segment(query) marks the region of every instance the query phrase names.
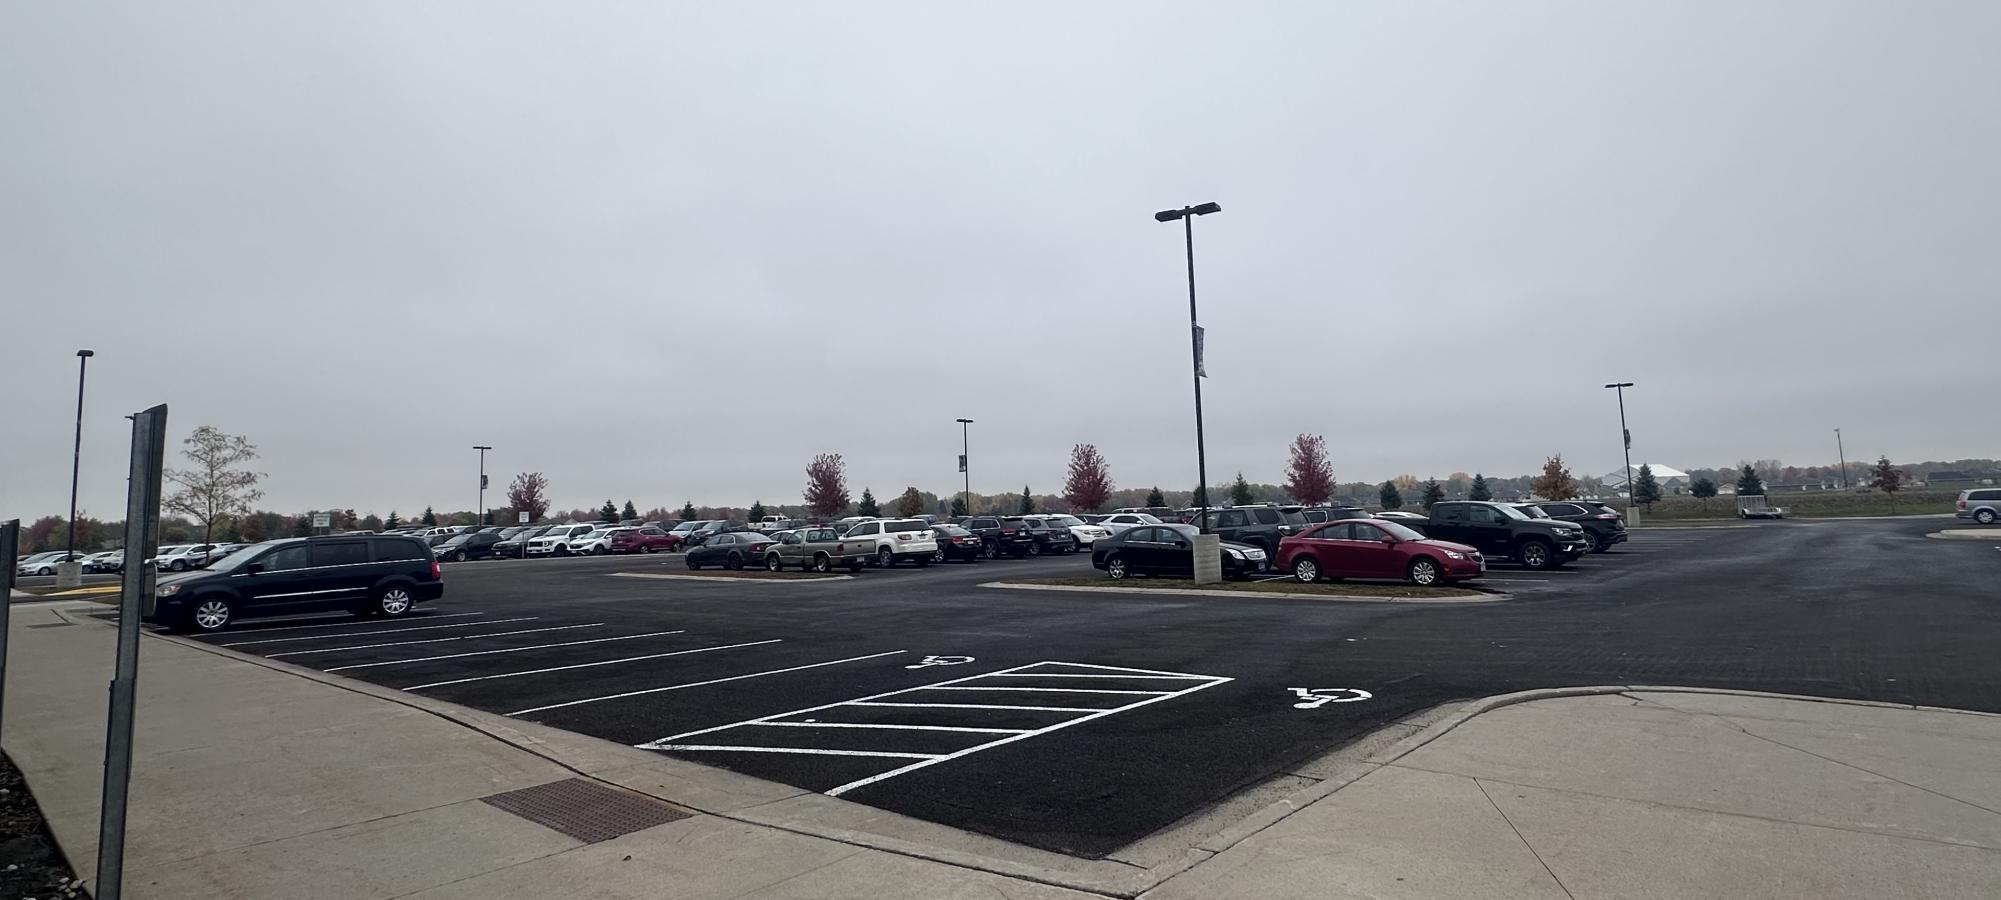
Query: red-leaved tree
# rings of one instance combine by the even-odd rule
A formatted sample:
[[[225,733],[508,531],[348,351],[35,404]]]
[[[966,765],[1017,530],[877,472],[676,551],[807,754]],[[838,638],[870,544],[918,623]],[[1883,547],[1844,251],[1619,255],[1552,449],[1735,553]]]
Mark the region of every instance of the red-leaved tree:
[[[541,472],[525,472],[517,475],[512,482],[508,490],[509,504],[513,510],[529,512],[531,522],[541,522],[548,511],[549,505],[547,494],[548,481]]]
[[[816,516],[829,517],[841,513],[848,507],[850,499],[845,479],[845,464],[840,454],[818,454],[806,469],[808,483],[803,497],[810,511]]]
[[[1290,449],[1290,460],[1286,490],[1291,499],[1303,504],[1314,505],[1326,503],[1334,492],[1336,483],[1326,452],[1324,438],[1319,435],[1302,434],[1297,435]]]
[[[1065,498],[1077,512],[1094,512],[1101,508],[1114,488],[1107,462],[1093,444],[1078,444],[1073,447],[1066,484],[1063,492]]]

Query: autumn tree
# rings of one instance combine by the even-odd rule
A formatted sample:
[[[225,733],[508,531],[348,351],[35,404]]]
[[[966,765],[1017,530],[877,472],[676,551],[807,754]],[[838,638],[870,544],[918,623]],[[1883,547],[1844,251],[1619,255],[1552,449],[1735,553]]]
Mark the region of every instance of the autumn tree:
[[[1444,490],[1438,481],[1434,478],[1429,478],[1424,483],[1420,503],[1427,512],[1437,503],[1444,499]]]
[[[1888,494],[1893,494],[1902,488],[1903,474],[1893,466],[1886,456],[1882,456],[1873,468],[1871,484],[1876,488]]]
[[[1063,495],[1076,512],[1096,512],[1103,506],[1114,487],[1106,460],[1093,444],[1075,444],[1073,448]]]
[[[1384,481],[1380,487],[1379,492],[1379,500],[1381,508],[1387,510],[1400,509],[1403,505],[1403,498],[1394,481]]]
[[[203,529],[203,543],[210,543],[217,520],[252,512],[251,504],[264,495],[256,486],[263,474],[238,467],[258,457],[256,447],[243,436],[230,435],[212,426],[204,425],[197,428],[184,441],[183,454],[192,466],[187,469],[169,469],[164,474],[166,479],[178,487],[163,502],[164,509],[193,518]]]
[[[761,500],[754,500],[746,515],[747,519],[753,524],[757,523],[763,520],[768,514],[766,508],[762,505]]]
[[[1151,489],[1146,498],[1146,506],[1156,508],[1166,506],[1166,501],[1160,488],[1156,486]]]
[[[509,505],[516,511],[529,513],[531,522],[539,522],[546,516],[550,504],[547,498],[548,480],[539,472],[525,472],[517,475],[513,480],[508,490]]]
[[[621,513],[622,520],[633,520],[639,518],[639,514],[633,502],[628,498],[623,507]]]
[[[1651,511],[1651,504],[1661,499],[1661,488],[1649,464],[1643,463],[1640,467],[1631,492],[1631,500],[1643,504]]]
[[[385,521],[371,513],[364,516],[359,523],[361,530],[372,532],[378,532],[384,529],[385,525]]]
[[[845,464],[840,454],[819,454],[806,469],[808,484],[803,497],[813,515],[823,517],[832,517],[846,510],[850,500],[845,479]]]
[[[1577,483],[1564,463],[1561,454],[1547,458],[1541,475],[1534,478],[1531,484],[1531,490],[1539,497],[1550,500],[1568,500],[1578,496]]]
[[[691,501],[686,501],[683,508],[679,511],[679,517],[684,521],[692,521],[697,518],[698,513]]]
[[[875,517],[880,516],[881,512],[879,505],[869,488],[865,487],[857,506],[856,511],[858,515],[866,517]]]
[[[1335,487],[1335,477],[1326,454],[1324,438],[1320,435],[1302,434],[1297,435],[1290,449],[1290,457],[1285,488],[1291,498],[1300,503],[1310,505],[1324,504],[1331,498]]]
[[[1482,473],[1475,473],[1467,497],[1471,501],[1490,501],[1494,497],[1491,490]]]
[[[1765,494],[1765,489],[1763,481],[1753,464],[1745,462],[1742,466],[1736,487],[1737,496],[1761,496]]]

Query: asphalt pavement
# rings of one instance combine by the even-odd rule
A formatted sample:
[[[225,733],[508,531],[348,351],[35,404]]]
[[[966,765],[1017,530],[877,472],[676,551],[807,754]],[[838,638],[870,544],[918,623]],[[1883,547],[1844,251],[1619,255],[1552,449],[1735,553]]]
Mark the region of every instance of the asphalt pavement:
[[[1083,556],[878,570],[824,582],[722,582],[681,578],[689,573],[675,556],[447,564],[445,600],[398,622],[340,617],[247,622],[209,642],[840,796],[849,800],[1076,856],[1100,857],[1389,722],[1448,701],[1547,686],[1671,683],[2001,711],[1995,547],[1982,542],[1926,540],[1935,523],[1819,521],[1640,531],[1622,548],[1547,574],[1497,567],[1485,585],[1512,594],[1505,602],[1462,606],[1026,591],[979,587],[989,581],[1090,572]]]

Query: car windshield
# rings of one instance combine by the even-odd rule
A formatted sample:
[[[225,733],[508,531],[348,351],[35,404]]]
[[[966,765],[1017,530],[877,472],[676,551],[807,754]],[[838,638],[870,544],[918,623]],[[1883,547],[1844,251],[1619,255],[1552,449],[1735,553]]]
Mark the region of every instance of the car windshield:
[[[1520,510],[1512,506],[1504,504],[1498,504],[1493,507],[1509,518],[1519,520],[1527,520],[1531,518]]]
[[[1072,516],[1058,515],[1060,516],[1051,516],[1047,520],[1051,525],[1072,526],[1084,524],[1082,520]]]
[[[1513,507],[1518,511],[1528,518],[1539,519],[1547,519],[1551,518],[1550,514],[1539,508],[1531,506],[1525,506],[1523,507]]]
[[[470,540],[473,534],[467,533],[462,533],[451,537],[443,542],[442,546],[449,546],[462,544]]]
[[[1388,520],[1379,520],[1369,523],[1386,532],[1390,535],[1402,541],[1415,541],[1425,539],[1425,535],[1397,522]]]
[[[232,571],[265,554],[250,552],[238,551],[221,558],[207,567],[208,572],[215,573]]]

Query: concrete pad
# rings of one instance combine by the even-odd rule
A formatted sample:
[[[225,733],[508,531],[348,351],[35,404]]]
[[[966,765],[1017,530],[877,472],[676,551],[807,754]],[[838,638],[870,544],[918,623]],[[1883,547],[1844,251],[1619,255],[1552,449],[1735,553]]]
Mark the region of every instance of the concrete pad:
[[[1821,702],[1734,694],[1633,691],[1629,695],[1644,701],[1683,711],[1741,718],[1865,726],[1906,730],[1923,730],[2001,741],[2001,716],[1984,715],[1913,709],[1909,706]]]
[[[2000,815],[1746,734],[1727,719],[1684,712],[1615,695],[1530,702],[1487,712],[1396,762],[1396,766],[1713,811],[2001,848]]]
[[[1325,900],[1333,898],[1546,898],[1566,900],[1566,896],[1471,778],[1385,767],[1143,895],[1148,900],[1206,900],[1220,896]]]
[[[170,864],[127,870],[128,896],[135,898],[212,898],[216,900],[353,900],[396,897],[579,847],[579,841],[476,800],[265,843]]]
[[[705,815],[670,823],[409,895],[409,900],[492,900],[497,897],[563,898],[571,900],[726,900],[771,886],[864,852],[861,848]]]
[[[854,855],[771,886],[741,896],[740,900],[830,900],[834,898],[868,898],[872,900],[1069,900],[1101,900],[1101,895],[1084,893],[1023,880],[870,850]]]
[[[1750,733],[1991,810],[2001,810],[2001,747],[2001,722],[1996,722],[1997,737],[1990,739],[1914,729],[1894,729],[1853,725],[1840,728],[1786,721],[1731,718]]]
[[[810,793],[805,789],[649,752],[656,760],[643,764],[595,771],[593,777],[689,808],[712,813],[730,813]]]
[[[1571,793],[1488,783],[1489,792],[1517,829],[1575,897],[1745,900],[1768,898],[1887,900],[1893,899],[2001,897],[2001,851],[1780,822]]]

